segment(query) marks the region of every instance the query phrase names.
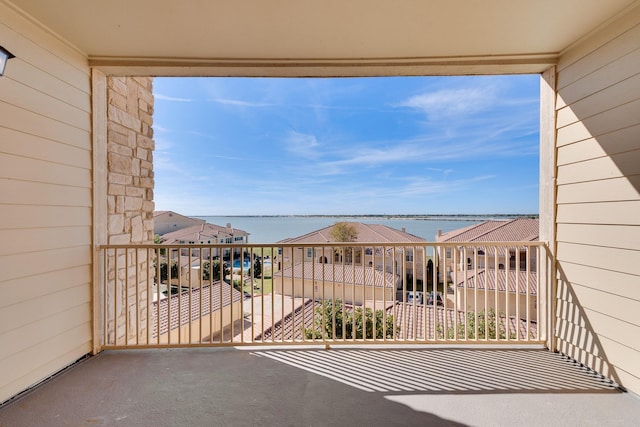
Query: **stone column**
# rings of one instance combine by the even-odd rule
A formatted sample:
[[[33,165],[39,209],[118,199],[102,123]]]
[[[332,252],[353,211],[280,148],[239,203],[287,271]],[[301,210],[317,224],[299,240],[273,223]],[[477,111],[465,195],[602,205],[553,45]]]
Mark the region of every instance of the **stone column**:
[[[154,145],[152,123],[154,100],[152,92],[152,77],[107,77],[107,232],[109,244],[153,244],[153,213],[154,209],[153,194],[154,183],[153,166],[153,153]],[[107,272],[108,288],[115,294],[107,293],[108,302],[107,308],[109,320],[107,342],[121,345],[136,339],[136,335],[143,340],[147,333],[146,327],[148,284],[147,278],[153,268],[147,261],[146,250],[128,249],[117,251],[117,264],[115,251],[110,253],[107,262],[111,269]],[[114,315],[117,319],[118,333],[114,342]],[[128,319],[128,337],[124,336],[124,326]],[[114,294],[118,301],[114,309]]]

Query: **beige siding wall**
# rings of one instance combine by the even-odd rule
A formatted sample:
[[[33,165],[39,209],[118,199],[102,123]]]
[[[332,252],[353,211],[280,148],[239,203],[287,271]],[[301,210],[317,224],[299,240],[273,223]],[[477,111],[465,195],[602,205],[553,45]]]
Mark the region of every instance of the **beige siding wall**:
[[[556,232],[559,279],[556,332],[559,350],[613,378],[632,391],[640,394],[640,267],[640,7],[563,54],[557,67],[557,205]]]
[[[9,61],[5,76],[0,79],[0,273],[0,343],[0,403],[90,352],[92,335],[91,320],[92,305],[91,270],[92,255],[91,130],[90,73],[86,57],[9,8],[0,2],[0,42],[17,57]]]

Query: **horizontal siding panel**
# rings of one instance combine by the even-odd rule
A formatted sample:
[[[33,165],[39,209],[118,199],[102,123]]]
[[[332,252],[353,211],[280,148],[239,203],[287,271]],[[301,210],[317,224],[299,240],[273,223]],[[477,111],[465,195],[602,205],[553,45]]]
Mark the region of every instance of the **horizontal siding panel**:
[[[590,316],[585,316],[585,310],[594,311],[606,315],[616,322],[623,322],[637,329],[636,334],[640,331],[640,319],[637,315],[640,310],[640,301],[627,298],[600,290],[573,284],[572,289],[573,293],[567,298],[561,298],[562,300],[567,301],[571,304],[577,304],[578,310],[559,311],[558,317],[583,326],[588,326],[586,323],[576,319],[585,318],[590,320]],[[636,342],[640,345],[640,340]]]
[[[90,116],[89,112],[81,110],[75,106],[65,103],[53,97],[46,93],[42,93],[12,79],[8,78],[2,84],[3,91],[2,96],[3,101],[20,108],[22,108],[72,126],[90,132]]]
[[[625,201],[623,202],[593,203],[585,204],[558,204],[557,209],[557,223],[603,224],[622,225],[638,225],[640,221],[640,201]]]
[[[90,94],[66,82],[59,77],[53,76],[44,70],[39,69],[17,57],[11,60],[11,78],[40,92],[45,93],[58,100],[69,105],[71,105],[84,112],[91,113],[91,98]]]
[[[11,342],[12,346],[3,346],[0,350],[0,364],[4,359],[8,359],[13,355],[19,354],[38,343],[63,334],[67,331],[76,327],[87,323],[91,323],[91,304],[87,303],[83,303],[64,311],[61,311],[47,318],[36,321],[23,326],[18,330],[13,330],[9,332],[0,334],[0,339],[4,342]],[[87,338],[91,339],[90,333]]]
[[[558,204],[571,203],[586,203],[616,201],[627,201],[638,200],[640,196],[638,189],[640,189],[640,175],[626,177],[579,183],[559,185],[557,189],[557,200]]]
[[[54,184],[76,186],[79,184],[85,186],[90,186],[91,182],[91,171],[84,168],[79,168],[62,164],[53,163],[48,161],[38,160],[5,154],[0,153],[0,178],[5,178]]]
[[[559,166],[600,157],[622,153],[640,148],[640,124],[625,128],[600,136],[597,138],[592,138],[559,147],[557,151],[557,161]]]
[[[83,168],[90,169],[92,164],[90,147],[81,148],[63,143],[54,141],[16,130],[3,127],[0,127],[0,152],[30,158],[48,161]]]
[[[91,329],[88,323],[76,327],[63,334],[39,343],[25,351],[0,361],[6,374],[6,378],[0,387],[0,401],[5,400],[27,388],[37,383],[91,352],[91,344],[87,337],[87,329]]]
[[[59,270],[46,272],[36,275],[10,280],[6,280],[0,281],[0,293],[3,297],[0,301],[0,308],[11,305],[38,298],[63,291],[66,289],[82,285],[90,286],[92,275],[91,267],[88,264]]]
[[[637,48],[628,54],[613,62],[605,65],[593,73],[572,83],[560,90],[556,107],[559,109],[564,107],[595,93],[605,89],[615,83],[623,81],[637,75],[640,65],[640,48]]]
[[[52,271],[61,270],[87,265],[91,263],[92,253],[91,246],[81,246],[79,247],[69,248],[38,252],[27,254],[4,256],[0,258],[0,271],[3,271],[3,280],[9,280],[37,275]]]
[[[640,379],[640,363],[637,362],[640,360],[640,352],[623,344],[609,339],[603,336],[600,341],[603,348],[605,357],[610,363],[626,372],[626,373]],[[629,383],[622,382],[623,385],[629,387]]]
[[[81,226],[91,226],[91,209],[86,207],[40,206],[26,206],[4,205],[0,204],[0,217],[2,220],[0,223],[0,229],[25,228],[62,227]]]
[[[600,336],[605,337],[613,341],[620,343],[626,343],[634,350],[640,352],[640,326],[632,324],[598,312],[590,309],[585,309],[585,313],[588,319],[592,330]]]
[[[609,293],[622,296],[640,301],[640,286],[637,285],[640,283],[640,277],[635,275],[601,269],[597,266],[585,265],[567,262],[563,262],[560,266],[560,273],[569,281],[574,284],[595,289],[601,289]]]
[[[66,82],[86,93],[90,93],[90,72],[87,56],[75,50],[52,35],[47,31],[21,16],[4,4],[0,4],[0,39],[5,40],[11,40],[10,51],[22,60],[38,68],[62,79]],[[8,75],[13,73],[8,69]]]
[[[618,379],[619,383],[627,390],[634,392],[640,389],[640,376],[635,376],[621,368],[618,368],[616,372]]]
[[[599,246],[636,250],[640,251],[640,225],[636,226],[596,225],[572,224],[560,224],[557,228],[557,241]],[[638,261],[640,264],[640,252]]]
[[[605,90],[595,93],[570,105],[558,110],[556,119],[557,127],[560,128],[596,115],[601,112],[640,99],[640,73],[632,77],[612,85]],[[635,70],[640,70],[640,61],[635,66]]]
[[[601,68],[605,65],[613,62],[633,51],[638,47],[637,42],[640,38],[640,25],[637,16],[637,12],[635,12],[636,17],[628,30],[623,32],[599,46],[596,45],[597,41],[593,40],[588,41],[585,45],[596,49],[589,51],[583,49],[581,58],[579,51],[574,51],[573,55],[563,55],[558,62],[558,76],[557,87],[561,89],[578,80],[585,77]],[[567,63],[573,60],[569,66]]]
[[[10,129],[37,136],[44,139],[48,139],[87,150],[91,150],[91,137],[90,132],[60,122],[47,117],[42,116],[27,110],[13,106],[0,100],[0,128],[4,127]]]
[[[557,143],[558,147],[594,137],[602,135],[628,127],[640,124],[640,100],[636,100],[601,113],[557,130]]]
[[[77,227],[54,228],[36,229],[0,230],[0,241],[12,243],[0,247],[0,256],[11,255],[74,247],[91,244],[92,232],[90,226]]]
[[[0,336],[4,335],[5,342],[11,342],[12,346],[3,347],[13,347],[16,343],[24,342],[28,343],[39,335],[37,331],[32,331],[33,325],[54,318],[59,314],[67,311],[72,312],[83,304],[89,305],[91,298],[91,286],[86,285],[69,288],[63,291],[4,307],[0,313]],[[0,351],[0,359],[8,356]],[[14,349],[6,348],[12,353]],[[91,318],[85,317],[84,322]],[[73,319],[78,318],[74,314]],[[72,322],[71,325],[79,322]]]
[[[597,247],[564,242],[558,242],[557,247],[557,257],[558,261],[565,261],[587,265],[599,266],[604,269],[616,271],[640,276],[640,251],[615,248]]]
[[[84,207],[91,207],[92,200],[91,189],[87,188],[23,181],[16,181],[9,178],[0,178],[0,199],[3,204],[51,206]]]
[[[640,149],[633,151],[576,163],[560,166],[558,167],[557,176],[558,185],[588,181],[608,179],[640,174]]]

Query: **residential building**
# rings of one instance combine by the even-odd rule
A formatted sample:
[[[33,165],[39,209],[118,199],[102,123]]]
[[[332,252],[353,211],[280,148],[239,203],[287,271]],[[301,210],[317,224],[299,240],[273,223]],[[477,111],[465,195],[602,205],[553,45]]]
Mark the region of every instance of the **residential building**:
[[[229,330],[232,322],[240,322],[243,316],[242,302],[243,298],[241,293],[225,282],[216,281],[212,285],[207,284],[189,291],[174,294],[167,298],[156,299],[152,307],[151,320],[153,324],[150,330],[151,334],[151,342],[162,344],[177,343],[183,341],[189,341],[193,342],[224,339],[222,335],[224,331]]]
[[[170,244],[213,244],[238,245],[247,244],[249,239],[249,232],[235,228],[229,223],[224,227],[204,222],[198,224],[189,226],[172,232],[161,235],[163,243]],[[233,249],[234,258],[242,255],[241,248],[233,248],[230,246],[226,248],[214,248],[210,251],[207,249],[202,252],[202,257],[207,258],[210,256],[228,259]],[[184,248],[181,255],[197,257],[200,257],[200,251],[196,249],[189,250]]]
[[[427,241],[423,238],[407,233],[405,229],[399,230],[380,224],[368,224],[357,222],[349,222],[345,223],[354,228],[356,236],[351,243],[362,244],[372,244],[363,251],[350,249],[347,242],[337,242],[333,234],[336,224],[299,236],[283,240],[279,243],[296,244],[307,246],[304,250],[300,247],[285,247],[281,258],[284,268],[300,262],[310,262],[334,264],[341,264],[370,267],[385,272],[407,277],[407,281],[413,281],[414,275],[417,280],[423,281],[425,274],[425,252],[419,245]],[[346,248],[337,246],[331,251],[319,247],[313,248],[308,245],[315,243],[330,243],[332,242],[345,244]]]
[[[399,275],[364,266],[321,263],[310,261],[304,261],[285,268],[274,275],[274,286],[277,293],[291,296],[318,299],[340,299],[350,304],[361,305],[367,301],[393,301],[396,289],[402,289],[402,280]]]
[[[453,272],[489,268],[504,270],[526,270],[528,265],[530,269],[535,270],[538,257],[535,251],[527,247],[506,247],[495,250],[482,248],[476,250],[477,245],[483,242],[528,242],[539,241],[539,219],[517,218],[509,220],[489,220],[444,233],[439,230],[435,238],[436,243],[456,243],[456,245],[441,246],[438,252],[438,269],[445,274],[439,280],[446,280],[450,283],[454,281]],[[474,247],[469,246],[464,244],[472,244]]]
[[[0,231],[0,320],[1,403],[88,355],[100,353],[105,347],[105,335],[125,333],[101,323],[108,308],[117,318],[128,320],[129,307],[101,305],[101,300],[122,289],[113,285],[127,276],[124,262],[106,273],[101,270],[108,246],[152,244],[154,235],[153,76],[186,76],[343,77],[535,73],[540,75],[540,241],[546,253],[539,270],[552,273],[540,278],[539,304],[547,322],[543,345],[591,368],[635,393],[640,393],[640,298],[638,282],[640,275],[640,92],[640,4],[637,0],[487,1],[481,2],[387,2],[375,7],[368,1],[284,3],[277,10],[263,2],[184,1],[180,2],[128,0],[125,8],[113,2],[0,0],[0,45],[13,54],[0,81],[0,183],[2,227]],[[133,259],[142,273],[127,290],[133,292],[151,268],[148,258]],[[145,287],[135,296],[145,302]]]
[[[153,227],[154,235],[162,236],[166,234],[178,231],[195,225],[199,225],[205,223],[205,220],[185,216],[172,211],[153,211]]]

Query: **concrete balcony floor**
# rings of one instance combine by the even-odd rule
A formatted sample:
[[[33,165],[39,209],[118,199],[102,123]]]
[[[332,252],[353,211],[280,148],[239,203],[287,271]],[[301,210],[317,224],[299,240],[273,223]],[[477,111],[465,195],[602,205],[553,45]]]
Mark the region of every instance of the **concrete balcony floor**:
[[[621,392],[610,383],[567,359],[542,349],[521,348],[377,347],[373,349],[360,347],[304,348],[283,348],[122,350],[104,352],[75,365],[0,409],[0,426],[321,426],[409,426],[414,425],[535,426],[635,426],[640,418],[640,400],[634,395]]]

